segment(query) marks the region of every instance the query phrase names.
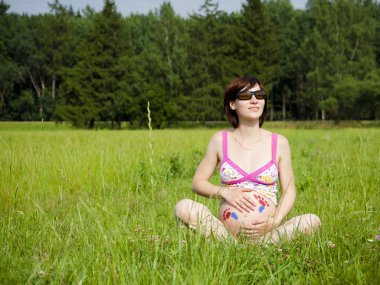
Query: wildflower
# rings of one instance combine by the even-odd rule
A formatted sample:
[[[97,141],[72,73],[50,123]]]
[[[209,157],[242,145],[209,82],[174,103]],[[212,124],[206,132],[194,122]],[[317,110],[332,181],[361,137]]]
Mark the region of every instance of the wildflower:
[[[375,238],[376,240],[380,240],[380,235],[376,235]]]
[[[145,231],[143,227],[140,225],[139,225],[133,230],[136,232],[144,232]]]
[[[331,241],[328,241],[327,243],[328,247],[333,248],[335,248],[336,245]]]
[[[149,241],[159,242],[160,241],[160,237],[157,235],[150,235],[148,238]]]
[[[46,274],[46,272],[42,270],[39,270],[38,273],[39,277],[43,278]]]

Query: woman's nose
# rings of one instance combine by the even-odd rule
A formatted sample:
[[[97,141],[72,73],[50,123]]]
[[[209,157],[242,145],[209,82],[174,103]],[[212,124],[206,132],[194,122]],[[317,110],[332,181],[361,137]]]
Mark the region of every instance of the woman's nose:
[[[252,95],[250,101],[252,103],[257,103],[258,101],[255,96],[256,95]]]

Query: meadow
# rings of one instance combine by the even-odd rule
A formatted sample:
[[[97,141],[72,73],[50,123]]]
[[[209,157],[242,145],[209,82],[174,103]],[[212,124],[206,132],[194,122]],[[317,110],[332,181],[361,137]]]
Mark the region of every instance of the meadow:
[[[284,135],[290,141],[297,192],[297,201],[288,218],[305,213],[315,213],[320,217],[323,225],[321,230],[313,236],[298,236],[293,240],[265,246],[207,240],[183,227],[178,226],[173,216],[175,203],[184,198],[190,198],[205,204],[217,215],[218,201],[196,196],[190,189],[192,176],[205,151],[209,139],[216,129],[130,130],[115,131],[109,130],[74,130],[66,125],[57,126],[48,123],[26,124],[0,123],[0,284],[240,284],[378,284],[380,280],[380,212],[380,127],[332,128],[287,128],[266,122],[263,127]],[[220,183],[216,172],[211,181]]]

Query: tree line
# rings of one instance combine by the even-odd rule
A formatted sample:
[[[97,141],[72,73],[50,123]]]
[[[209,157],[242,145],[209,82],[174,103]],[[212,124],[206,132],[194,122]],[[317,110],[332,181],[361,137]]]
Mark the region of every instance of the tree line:
[[[218,1],[206,0],[197,13],[184,17],[177,15],[169,2],[165,2],[157,9],[146,14],[133,14],[124,17],[118,12],[114,1],[105,0],[102,10],[97,12],[88,6],[79,12],[56,1],[49,3],[50,13],[35,15],[8,13],[10,5],[0,1],[0,120],[40,120],[69,121],[79,127],[93,128],[98,121],[108,121],[117,129],[124,120],[136,128],[146,125],[147,104],[149,100],[153,126],[157,128],[169,127],[178,121],[224,121],[222,97],[226,86],[234,77],[250,74],[262,80],[269,95],[267,120],[340,120],[344,119],[369,120],[380,119],[380,4],[373,0],[309,0],[305,10],[294,9],[288,0],[247,0],[238,12],[229,13],[219,10]]]

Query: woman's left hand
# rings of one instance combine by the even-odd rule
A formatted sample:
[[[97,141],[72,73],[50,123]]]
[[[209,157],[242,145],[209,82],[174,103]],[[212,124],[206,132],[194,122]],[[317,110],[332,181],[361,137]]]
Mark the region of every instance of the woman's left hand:
[[[279,222],[274,219],[270,217],[258,217],[252,221],[251,225],[246,225],[241,228],[242,230],[241,235],[245,236],[249,238],[257,238],[264,235],[279,226]]]

